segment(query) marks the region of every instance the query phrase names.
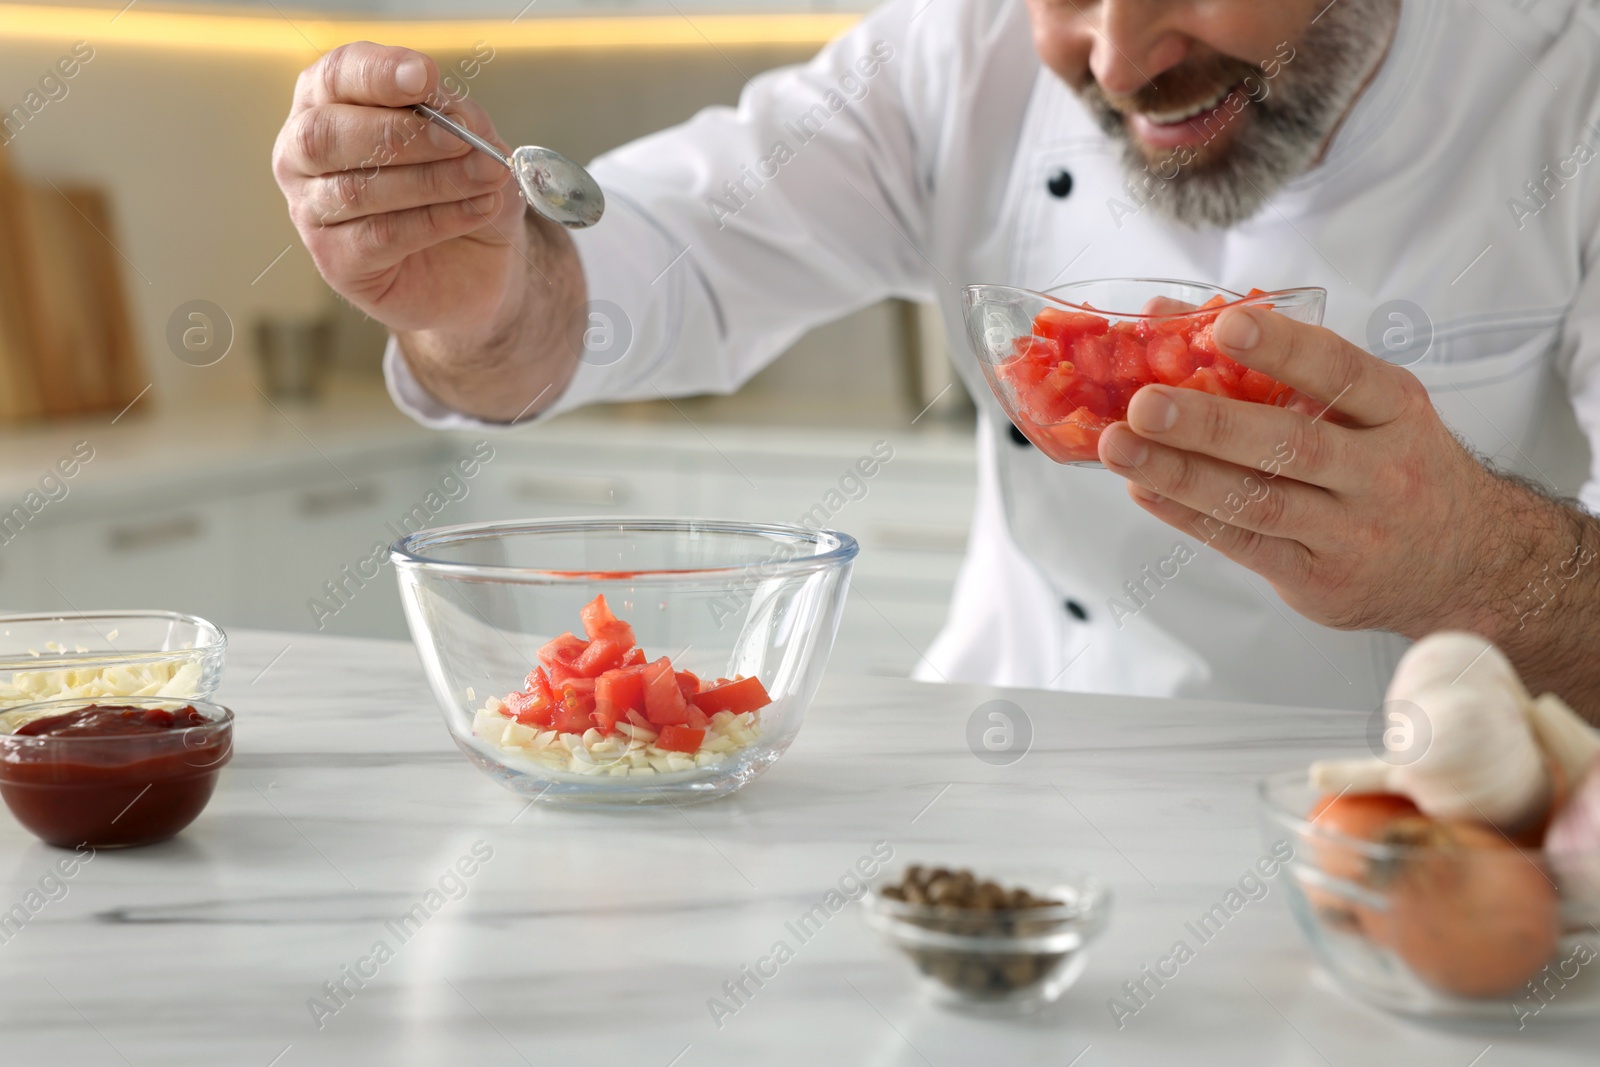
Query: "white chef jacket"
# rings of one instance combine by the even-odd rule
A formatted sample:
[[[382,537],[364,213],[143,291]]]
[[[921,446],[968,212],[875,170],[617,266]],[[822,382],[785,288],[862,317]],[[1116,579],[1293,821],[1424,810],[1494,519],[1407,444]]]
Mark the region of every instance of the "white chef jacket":
[[[805,64],[753,78],[736,109],[719,107],[605,155],[592,165],[609,201],[602,224],[574,234],[591,297],[623,308],[635,333],[627,357],[609,366],[584,364],[550,414],[595,401],[734,391],[810,328],[891,296],[939,304],[961,376],[978,403],[978,509],[947,625],[916,673],[924,679],[1373,709],[1405,643],[1393,635],[1325,629],[1290,610],[1264,580],[1134,506],[1121,476],[1059,465],[1014,439],[964,340],[960,287],[981,281],[1041,289],[1085,278],[1135,276],[1195,279],[1239,290],[1315,285],[1329,290],[1326,325],[1364,348],[1373,314],[1393,299],[1418,305],[1433,323],[1427,355],[1413,365],[1446,421],[1478,450],[1536,480],[1585,459],[1583,434],[1551,435],[1563,424],[1600,437],[1600,286],[1590,268],[1600,244],[1600,66],[1600,12],[1582,0],[1550,0],[1519,12],[1510,0],[1407,0],[1390,53],[1317,166],[1279,191],[1256,217],[1228,231],[1183,229],[1137,204],[1115,150],[1069,89],[1037,60],[1022,0],[892,0]],[[392,395],[414,417],[435,426],[481,425],[445,409],[417,385],[392,342],[385,364]],[[1132,614],[1124,582],[1166,572],[1179,543],[1195,553]],[[1591,469],[1581,499],[1600,510],[1600,483]],[[1067,197],[1046,188],[1062,170],[1072,177]]]

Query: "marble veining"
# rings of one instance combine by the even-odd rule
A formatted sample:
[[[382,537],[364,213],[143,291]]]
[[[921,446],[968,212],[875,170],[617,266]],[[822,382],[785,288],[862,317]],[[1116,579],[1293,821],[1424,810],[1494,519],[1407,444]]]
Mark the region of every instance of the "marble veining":
[[[1446,1030],[1387,1016],[1345,998],[1314,970],[1278,889],[1241,912],[1119,1030],[1106,1003],[1261,855],[1253,789],[1261,774],[1361,747],[1365,716],[1344,712],[996,690],[832,677],[787,756],[766,776],[730,799],[691,807],[589,812],[530,806],[474,770],[452,744],[408,644],[245,631],[234,634],[222,700],[237,711],[236,756],[206,814],[178,840],[146,849],[95,855],[17,930],[0,929],[0,1065],[297,1067],[310,1064],[447,1065],[1057,1065],[1537,1065],[1592,1063],[1600,1024],[1531,1020],[1526,1029]],[[735,1015],[714,1022],[706,1001],[760,957],[878,841],[894,848],[894,863],[950,859],[990,869],[1046,864],[1087,868],[1110,882],[1116,895],[1111,924],[1080,983],[1048,1014],[1010,1022],[967,1018],[922,1003],[907,965],[877,941],[852,905],[833,915]],[[1031,751],[1010,767],[984,764],[966,746],[967,717],[995,696],[1022,706],[1035,729]],[[64,854],[40,845],[8,818],[0,820],[0,912],[23,900]]]

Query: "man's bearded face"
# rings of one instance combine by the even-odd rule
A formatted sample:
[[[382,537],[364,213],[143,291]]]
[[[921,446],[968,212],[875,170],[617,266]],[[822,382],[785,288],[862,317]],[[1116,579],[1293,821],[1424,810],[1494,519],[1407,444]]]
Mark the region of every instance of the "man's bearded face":
[[[1253,216],[1274,193],[1313,164],[1388,47],[1399,12],[1399,0],[1239,0],[1203,3],[1178,0],[1030,0],[1036,46],[1047,65],[1071,84],[1109,137],[1119,144],[1134,194],[1174,220],[1190,226],[1230,227]]]

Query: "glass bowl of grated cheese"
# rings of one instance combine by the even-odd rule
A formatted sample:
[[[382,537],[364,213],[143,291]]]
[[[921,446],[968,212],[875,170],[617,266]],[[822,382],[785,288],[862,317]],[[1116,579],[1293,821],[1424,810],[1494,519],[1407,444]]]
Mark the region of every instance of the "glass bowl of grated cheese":
[[[221,682],[227,641],[222,629],[207,620],[174,612],[153,610],[0,615],[0,734],[10,734],[39,713],[22,707],[46,701],[81,700],[86,704],[110,698],[169,697],[179,701],[210,698]]]

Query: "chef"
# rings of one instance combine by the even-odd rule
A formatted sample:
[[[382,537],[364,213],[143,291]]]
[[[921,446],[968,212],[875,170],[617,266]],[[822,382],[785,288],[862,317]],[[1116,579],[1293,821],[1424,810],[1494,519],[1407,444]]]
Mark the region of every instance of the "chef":
[[[396,403],[432,427],[474,427],[542,418],[592,402],[734,391],[810,328],[890,296],[939,304],[964,383],[978,402],[979,503],[948,623],[917,669],[923,679],[1373,709],[1406,641],[1440,628],[1469,628],[1502,644],[1532,686],[1600,714],[1600,484],[1583,447],[1600,434],[1600,133],[1600,9],[1577,0],[891,0],[805,65],[753,78],[736,109],[715,108],[595,161],[608,212],[595,229],[567,233],[525,210],[503,167],[415,118],[406,105],[431,98],[498,141],[480,107],[440,95],[440,71],[426,55],[362,42],[335,49],[302,74],[273,161],[294,221],[327,282],[393,332],[384,367]],[[1326,287],[1326,329],[1247,309],[1223,313],[1214,332],[1228,354],[1295,387],[1307,399],[1284,409],[1147,385],[1099,445],[1106,470],[1057,466],[1012,429],[962,340],[960,288],[981,281],[1041,290],[1082,278],[1189,278],[1233,289]],[[620,328],[629,336],[625,359],[597,353]],[[1560,499],[1555,486],[1572,471],[1581,502]]]

